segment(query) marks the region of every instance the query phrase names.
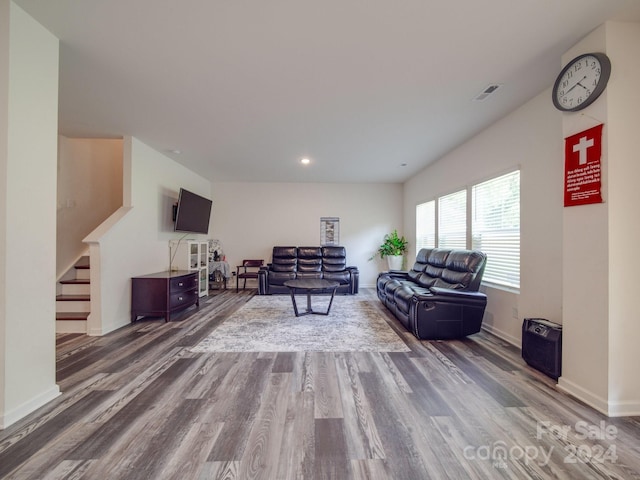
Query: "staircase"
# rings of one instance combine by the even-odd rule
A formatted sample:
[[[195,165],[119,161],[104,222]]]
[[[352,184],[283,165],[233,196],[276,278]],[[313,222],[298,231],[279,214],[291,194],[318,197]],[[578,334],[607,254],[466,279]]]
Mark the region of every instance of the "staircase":
[[[74,266],[75,274],[75,278],[68,280],[62,280],[59,282],[61,286],[61,294],[56,296],[56,333],[87,333],[87,319],[90,312],[90,270],[89,257],[85,256],[80,258]]]

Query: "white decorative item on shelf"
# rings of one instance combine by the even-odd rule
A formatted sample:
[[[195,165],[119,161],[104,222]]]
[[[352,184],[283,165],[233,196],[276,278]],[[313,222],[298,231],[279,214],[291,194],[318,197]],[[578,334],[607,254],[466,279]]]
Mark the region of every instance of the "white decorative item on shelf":
[[[208,245],[209,257],[210,261],[220,261],[224,260],[224,253],[223,249],[222,244],[219,239],[208,239]]]
[[[209,245],[208,241],[184,240],[170,242],[171,264],[171,268],[175,269],[191,271],[198,271],[199,287],[198,291],[200,297],[208,295],[208,283]]]

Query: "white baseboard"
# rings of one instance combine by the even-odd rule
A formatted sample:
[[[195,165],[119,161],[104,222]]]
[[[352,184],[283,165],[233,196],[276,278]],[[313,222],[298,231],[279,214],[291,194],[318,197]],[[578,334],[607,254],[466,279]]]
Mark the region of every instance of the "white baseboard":
[[[608,415],[608,405],[605,399],[569,380],[561,376],[558,380],[557,387],[564,392],[573,396],[592,407],[601,413]]]
[[[611,417],[638,416],[640,416],[640,401],[625,401],[621,402],[609,402],[609,411],[608,416]]]
[[[58,385],[55,384],[46,391],[27,401],[10,411],[0,415],[0,430],[8,427],[36,410],[57,397],[61,394],[60,390]]]
[[[128,321],[121,324],[102,325],[100,328],[92,328],[90,325],[87,332],[87,336],[101,336],[105,335],[125,326],[130,325]]]
[[[560,390],[580,400],[609,417],[640,416],[640,402],[636,401],[608,401],[603,398],[567,379],[560,377],[557,385]]]
[[[481,329],[497,337],[518,348],[521,349],[521,339],[512,336],[501,330],[489,325],[483,325]]]

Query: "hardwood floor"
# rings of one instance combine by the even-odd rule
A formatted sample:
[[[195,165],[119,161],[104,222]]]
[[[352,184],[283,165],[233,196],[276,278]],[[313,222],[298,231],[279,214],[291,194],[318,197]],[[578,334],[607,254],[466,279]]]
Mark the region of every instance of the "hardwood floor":
[[[37,412],[0,433],[0,478],[23,479],[436,479],[549,479],[640,479],[640,418],[610,419],[556,390],[552,380],[523,364],[519,350],[484,332],[462,340],[421,342],[399,327],[390,316],[388,320],[412,350],[408,353],[192,353],[188,351],[254,294],[227,290],[205,299],[198,310],[186,311],[181,321],[143,320],[101,338],[70,334],[58,336],[57,376],[63,395]],[[378,303],[372,290],[359,293]]]

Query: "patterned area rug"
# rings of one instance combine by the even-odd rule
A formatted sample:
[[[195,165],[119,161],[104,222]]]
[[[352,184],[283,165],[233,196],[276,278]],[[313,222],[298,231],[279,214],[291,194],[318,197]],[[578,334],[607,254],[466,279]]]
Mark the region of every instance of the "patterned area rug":
[[[328,316],[318,315],[295,316],[290,295],[274,295],[272,296],[255,296],[236,312],[221,324],[206,338],[190,350],[194,352],[288,352],[311,351],[336,352],[402,352],[410,350],[400,337],[389,326],[378,300],[364,295],[336,295]],[[312,296],[312,307],[314,311],[326,311],[330,296]],[[304,311],[306,304],[306,296],[296,296],[299,310]]]

